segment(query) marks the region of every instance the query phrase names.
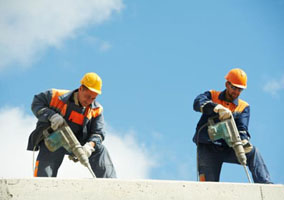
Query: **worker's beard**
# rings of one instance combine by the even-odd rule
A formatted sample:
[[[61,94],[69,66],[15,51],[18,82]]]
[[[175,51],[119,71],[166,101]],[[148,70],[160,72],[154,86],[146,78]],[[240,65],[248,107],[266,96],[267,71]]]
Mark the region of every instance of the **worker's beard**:
[[[227,91],[226,94],[226,99],[230,102],[231,102],[238,98],[239,96],[239,95],[235,93],[231,93]]]

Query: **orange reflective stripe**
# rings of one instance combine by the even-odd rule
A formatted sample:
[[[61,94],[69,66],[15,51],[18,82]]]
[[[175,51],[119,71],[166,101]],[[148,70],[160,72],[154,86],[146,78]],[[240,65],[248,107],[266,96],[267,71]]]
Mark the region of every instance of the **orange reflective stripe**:
[[[38,170],[39,162],[40,161],[36,161],[34,173],[34,177],[37,177]]]
[[[205,176],[205,174],[200,174],[199,177],[199,181],[201,182],[205,182],[206,181]]]
[[[219,100],[219,97],[218,99],[220,92],[214,90],[210,90],[212,100],[214,103],[218,103],[222,100]]]
[[[64,105],[61,111],[60,111],[62,116],[65,116],[67,108],[67,104],[64,104]]]
[[[54,108],[61,113],[62,116],[65,116],[67,108],[67,104],[60,100],[59,97],[64,94],[70,91],[68,90],[60,90],[52,89],[52,97],[49,105],[50,105],[51,108]],[[103,110],[103,108],[102,107],[98,107],[93,109],[90,109],[89,106],[86,110],[86,112],[84,116],[83,116],[80,115],[82,114],[76,113],[78,114],[73,113],[73,115],[71,118],[72,112],[70,115],[69,120],[72,119],[72,121],[78,124],[82,125],[84,120],[84,117],[85,116],[89,119],[94,118],[101,114]]]
[[[50,103],[50,107],[54,108],[61,112],[61,115],[64,116],[65,116],[67,107],[67,104],[66,104],[58,98],[62,95],[70,91],[66,90],[57,90],[53,89],[52,92],[52,98]]]
[[[96,107],[98,108],[91,109],[87,114],[87,118],[90,119],[93,117],[94,118],[95,118],[102,113],[103,109],[102,107]]]
[[[79,113],[75,111],[72,111],[70,115],[68,120],[77,124],[82,125],[83,125],[84,119],[84,115]]]
[[[246,102],[240,99],[239,98],[237,109],[236,107],[235,112],[243,112],[243,111],[249,104]]]
[[[211,92],[212,101],[217,104],[220,104],[229,109],[233,112],[235,110],[236,106],[235,104],[224,101],[219,99],[219,96],[221,92],[213,90],[209,91]]]
[[[238,106],[237,106],[233,103],[228,102],[221,100],[218,98],[221,92],[216,91],[212,90],[210,91],[211,93],[212,101],[215,103],[220,104],[229,109],[233,112],[243,112],[243,111],[249,104],[246,102],[240,99],[238,101]]]
[[[95,109],[92,109],[92,117],[94,118],[101,114],[103,109],[102,107],[99,107]]]

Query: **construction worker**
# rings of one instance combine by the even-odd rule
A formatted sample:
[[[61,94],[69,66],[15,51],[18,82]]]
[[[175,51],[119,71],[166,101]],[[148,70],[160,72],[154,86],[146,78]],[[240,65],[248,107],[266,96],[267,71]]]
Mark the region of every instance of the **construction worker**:
[[[247,159],[247,164],[252,174],[253,179],[255,183],[271,183],[270,175],[262,157],[257,148],[250,143],[250,135],[248,131],[248,127],[250,114],[250,107],[248,103],[240,99],[239,96],[243,90],[247,87],[247,74],[241,69],[237,68],[229,71],[225,77],[226,81],[225,85],[226,89],[223,91],[219,91],[211,90],[199,95],[195,98],[193,107],[195,111],[203,113],[197,125],[195,134],[193,140],[197,146],[197,156],[199,179],[201,181],[219,181],[220,173],[223,162],[230,163],[235,163],[239,164],[233,148],[229,147],[223,139],[220,139],[214,142],[210,140],[208,133],[208,117],[215,117],[219,120],[229,119],[232,114],[233,116],[243,144]]]
[[[59,168],[65,155],[69,153],[62,147],[54,152],[50,152],[45,145],[43,138],[43,130],[50,126],[53,130],[57,130],[64,122],[64,119],[72,130],[76,137],[83,147],[83,149],[89,157],[90,165],[97,178],[116,178],[116,172],[107,149],[102,143],[105,137],[103,110],[102,106],[96,101],[96,97],[101,94],[102,80],[97,74],[92,72],[90,73],[86,73],[82,79],[80,87],[72,91],[53,89],[35,95],[31,107],[34,114],[38,119],[36,128],[30,135],[28,143],[28,150],[39,150],[34,173],[34,177],[56,177]]]

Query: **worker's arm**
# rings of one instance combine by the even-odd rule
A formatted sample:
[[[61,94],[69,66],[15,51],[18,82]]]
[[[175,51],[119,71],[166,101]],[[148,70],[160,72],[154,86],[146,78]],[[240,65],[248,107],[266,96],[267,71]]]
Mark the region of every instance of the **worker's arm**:
[[[214,111],[213,111],[215,107],[217,104],[213,103],[210,91],[207,91],[197,96],[194,101],[193,108],[195,111],[204,113],[205,114],[209,115],[213,114]]]
[[[249,140],[250,139],[250,135],[248,131],[249,120],[250,116],[250,106],[248,106],[240,113],[234,113],[234,117],[236,124],[237,127],[240,134],[240,136],[242,140],[245,139]]]
[[[32,111],[39,121],[46,122],[48,122],[52,115],[54,115],[56,112],[48,107],[50,106],[49,105],[51,100],[52,94],[52,90],[48,90],[48,91],[40,93],[34,96],[33,101],[31,107]]]
[[[90,124],[90,132],[88,140],[88,142],[91,142],[91,146],[92,145],[96,148],[100,148],[100,146],[105,137],[104,119],[103,114],[102,112],[101,114],[96,117],[97,118],[92,118]]]

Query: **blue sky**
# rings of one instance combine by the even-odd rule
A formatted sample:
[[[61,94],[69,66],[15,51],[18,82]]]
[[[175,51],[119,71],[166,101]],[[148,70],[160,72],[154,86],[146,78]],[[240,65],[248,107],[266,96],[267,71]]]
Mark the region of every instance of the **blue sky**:
[[[275,183],[284,183],[284,174],[281,169],[284,162],[282,142],[284,138],[282,124],[284,80],[284,0],[235,1],[229,0],[212,1],[208,0],[198,1],[187,0],[169,1],[137,1],[121,0],[65,1],[29,0],[24,3],[13,0],[6,1],[2,0],[0,6],[0,87],[2,92],[0,103],[1,156],[5,163],[0,168],[0,177],[32,177],[32,153],[25,151],[28,136],[35,126],[36,120],[30,109],[33,95],[50,88],[73,89],[78,88],[80,79],[86,72],[93,71],[99,74],[103,81],[103,94],[97,98],[104,107],[104,112],[108,133],[105,143],[109,148],[120,178],[141,178],[196,181],[196,149],[192,139],[200,113],[194,112],[192,107],[194,98],[199,94],[210,89],[223,90],[225,82],[224,77],[229,70],[236,67],[242,68],[248,74],[248,88],[240,96],[251,105],[251,116],[249,130],[252,136],[251,142],[259,148]],[[221,182],[247,182],[243,167],[225,163],[221,175]],[[59,177],[89,177],[81,166],[77,166],[69,161],[64,161],[59,173]]]

